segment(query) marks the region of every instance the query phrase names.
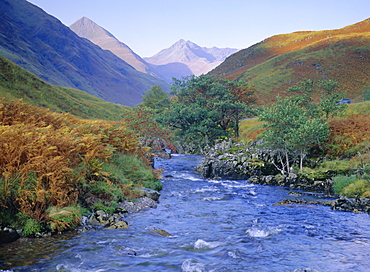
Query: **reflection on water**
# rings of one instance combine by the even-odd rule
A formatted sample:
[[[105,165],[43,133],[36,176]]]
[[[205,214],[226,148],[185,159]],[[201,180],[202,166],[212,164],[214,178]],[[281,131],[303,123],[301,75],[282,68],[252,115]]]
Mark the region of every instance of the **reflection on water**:
[[[294,199],[285,188],[255,185],[244,181],[216,180],[203,180],[192,170],[201,157],[186,155],[179,155],[170,160],[157,160],[156,167],[165,167],[164,176],[169,176],[163,180],[164,187],[158,207],[138,214],[131,215],[126,219],[130,225],[130,229],[93,231],[76,235],[60,236],[28,242],[14,244],[0,249],[1,268],[16,271],[250,271],[293,271],[300,268],[309,268],[321,271],[369,271],[370,261],[370,217],[366,214],[356,214],[334,211],[329,207],[310,205],[282,206],[271,205],[286,198]],[[159,235],[152,229],[168,231],[173,236],[167,237]]]

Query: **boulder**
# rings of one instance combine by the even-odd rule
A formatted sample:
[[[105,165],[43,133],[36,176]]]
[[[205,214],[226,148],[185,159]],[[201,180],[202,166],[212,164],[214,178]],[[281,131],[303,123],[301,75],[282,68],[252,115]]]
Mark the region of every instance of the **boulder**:
[[[164,230],[160,229],[155,229],[151,228],[150,227],[149,232],[153,234],[158,235],[165,237],[172,237],[173,235]]]
[[[139,197],[147,197],[155,201],[159,201],[158,200],[160,196],[160,194],[159,192],[152,189],[142,187],[140,187],[135,188],[135,190],[139,195]]]
[[[0,229],[0,245],[3,244],[13,242],[17,240],[20,236],[18,232],[14,229],[6,227]]]
[[[128,229],[129,227],[127,222],[122,220],[117,222],[116,222],[105,228],[106,229]]]
[[[101,210],[99,210],[94,213],[88,218],[87,223],[92,225],[95,226],[106,226],[114,223],[116,220],[114,216],[109,215],[105,212]]]
[[[333,210],[342,211],[347,211],[354,212],[363,211],[369,213],[370,213],[370,197],[356,198],[349,198],[345,196],[341,196],[341,197],[332,202],[332,208]]]

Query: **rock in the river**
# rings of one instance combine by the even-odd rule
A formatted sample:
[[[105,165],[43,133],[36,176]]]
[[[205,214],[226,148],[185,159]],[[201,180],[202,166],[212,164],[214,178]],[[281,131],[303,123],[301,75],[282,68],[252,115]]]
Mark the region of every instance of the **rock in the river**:
[[[6,227],[5,227],[1,229],[0,230],[0,244],[3,244],[13,242],[17,240],[20,236],[18,232],[14,229]]]
[[[222,141],[218,143],[206,153],[201,163],[197,168],[203,178],[216,178],[239,179],[248,179],[253,176],[270,175],[274,175],[278,173],[275,167],[268,160],[264,160],[265,156],[258,153],[253,149],[252,151],[249,147],[242,143],[232,143],[231,139],[227,141]]]
[[[129,227],[127,222],[122,220],[117,222],[116,222],[105,228],[106,229],[128,229]]]
[[[288,176],[277,175],[275,176],[270,175],[266,176],[256,176],[249,179],[249,182],[252,183],[264,185],[273,185],[285,187],[288,187],[292,189],[296,189],[301,190],[315,192],[321,192],[330,195],[333,193],[332,185],[333,181],[329,179],[321,180],[316,180],[312,179],[305,175],[299,175],[292,173]]]
[[[159,192],[152,189],[141,187],[137,187],[135,191],[139,194],[139,197],[147,197],[155,201],[159,201],[158,200],[160,196],[160,194]]]
[[[306,205],[310,204],[306,201],[302,199],[287,199],[280,201],[272,205],[275,206],[287,205],[294,204],[302,205]]]
[[[149,231],[150,233],[159,235],[165,237],[172,237],[173,235],[164,230],[160,229],[156,229],[150,228]]]
[[[156,208],[157,206],[157,202],[152,199],[148,197],[141,197],[135,202],[126,201],[120,202],[118,204],[118,208],[122,211],[128,213],[134,213],[151,208]]]
[[[341,196],[340,198],[332,202],[332,208],[333,210],[344,211],[348,211],[352,212],[363,211],[369,213],[370,213],[370,197],[356,198],[349,198],[345,196]]]
[[[98,210],[89,217],[88,222],[90,224],[94,226],[106,226],[111,224],[115,222],[116,220],[114,217],[109,215],[105,212],[101,210]]]
[[[98,210],[87,218],[83,219],[81,224],[83,228],[82,230],[87,230],[93,228],[115,229],[124,229],[129,228],[128,223],[121,218],[123,218],[120,214],[116,214],[110,215],[105,212],[101,210]]]

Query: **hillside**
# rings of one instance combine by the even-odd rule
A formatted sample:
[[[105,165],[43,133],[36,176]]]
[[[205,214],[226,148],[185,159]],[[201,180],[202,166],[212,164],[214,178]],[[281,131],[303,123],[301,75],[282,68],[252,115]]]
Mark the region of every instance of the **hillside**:
[[[340,88],[346,92],[349,98],[354,98],[361,95],[365,86],[370,86],[369,68],[370,56],[370,19],[336,30],[296,32],[290,34],[276,35],[250,47],[242,50],[230,56],[220,65],[209,73],[232,80],[241,79],[256,87],[261,104],[269,103],[275,100],[276,95],[280,94],[295,83],[307,78],[316,79],[328,78],[340,82]]]
[[[153,69],[153,67],[141,58],[141,57],[131,50],[131,48],[122,42],[115,38],[113,34],[101,27],[91,20],[85,17],[83,17],[68,27],[72,30],[78,35],[89,40],[100,47],[105,50],[109,50],[117,56],[132,66],[137,70],[141,72],[146,73],[159,78],[163,79],[161,75]]]
[[[193,74],[197,76],[207,73],[221,63],[228,56],[237,51],[237,49],[229,48],[219,48],[215,47],[211,48],[202,47],[190,41],[186,41],[181,39],[170,47],[161,51],[152,57],[144,58],[144,60],[151,64],[155,65],[156,69],[170,81],[172,77],[179,78]]]
[[[36,106],[41,106],[49,108],[54,111],[64,113],[70,113],[81,118],[92,119],[114,120],[121,119],[120,117],[127,112],[127,107],[121,105],[110,103],[80,90],[50,85],[27,71],[1,56],[0,57],[0,98],[5,98],[6,101],[14,101],[20,99],[29,104]]]
[[[50,16],[41,9],[24,0],[0,0],[0,34],[0,54],[51,84],[80,89],[107,101],[132,106],[141,102],[141,96],[154,85],[160,85],[164,88],[169,88],[165,82],[147,74],[136,71],[133,67],[110,52],[102,49],[86,39],[80,37],[54,17]]]

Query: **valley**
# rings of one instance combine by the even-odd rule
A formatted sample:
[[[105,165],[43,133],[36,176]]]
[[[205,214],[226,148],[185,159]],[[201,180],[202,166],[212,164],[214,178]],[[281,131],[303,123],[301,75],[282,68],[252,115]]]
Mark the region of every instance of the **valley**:
[[[150,57],[140,56],[118,35],[98,24],[84,15],[68,26],[52,15],[26,0],[0,0],[0,169],[0,269],[15,271],[43,270],[72,271],[243,271],[247,268],[254,271],[365,271],[368,266],[370,195],[370,19],[332,30],[300,31],[270,36],[247,48],[201,46],[191,40],[174,36],[176,42]],[[158,30],[148,22],[146,26],[161,39],[166,28]],[[230,33],[238,27],[220,18]],[[246,39],[243,30],[238,30],[240,39]]]

